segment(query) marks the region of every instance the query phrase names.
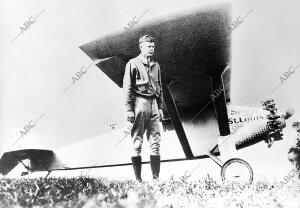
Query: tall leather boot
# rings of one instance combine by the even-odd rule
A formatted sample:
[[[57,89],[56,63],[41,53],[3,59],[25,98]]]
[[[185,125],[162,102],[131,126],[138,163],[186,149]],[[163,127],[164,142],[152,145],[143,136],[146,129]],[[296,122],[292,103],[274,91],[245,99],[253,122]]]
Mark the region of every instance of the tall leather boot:
[[[135,176],[137,181],[142,182],[141,175],[142,161],[141,156],[135,156],[131,158],[132,160],[132,164]]]
[[[150,162],[152,173],[153,179],[157,180],[158,178],[159,180],[160,166],[160,155],[150,155]]]

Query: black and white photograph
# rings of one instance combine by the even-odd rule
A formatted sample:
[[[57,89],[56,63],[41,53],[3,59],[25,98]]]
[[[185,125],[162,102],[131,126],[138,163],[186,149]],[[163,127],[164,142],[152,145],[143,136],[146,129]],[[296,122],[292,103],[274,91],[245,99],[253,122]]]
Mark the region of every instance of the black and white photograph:
[[[294,0],[151,0],[72,0],[0,0],[0,208],[96,208],[100,207],[131,208],[300,208],[300,20],[300,1]]]

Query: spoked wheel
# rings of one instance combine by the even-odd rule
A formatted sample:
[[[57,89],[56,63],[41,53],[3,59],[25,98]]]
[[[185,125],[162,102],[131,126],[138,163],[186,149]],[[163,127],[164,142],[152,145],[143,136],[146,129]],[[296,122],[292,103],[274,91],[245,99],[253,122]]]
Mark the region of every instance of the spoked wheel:
[[[221,177],[223,182],[234,182],[244,184],[248,184],[250,185],[253,181],[253,171],[250,165],[244,160],[237,158],[233,158],[225,162],[221,169]]]

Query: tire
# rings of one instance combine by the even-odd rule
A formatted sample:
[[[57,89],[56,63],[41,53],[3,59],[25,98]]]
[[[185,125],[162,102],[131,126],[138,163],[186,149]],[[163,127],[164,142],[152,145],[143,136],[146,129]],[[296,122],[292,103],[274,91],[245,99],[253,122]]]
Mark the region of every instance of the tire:
[[[247,181],[246,179],[245,183],[246,183],[250,185],[253,181],[253,170],[249,164],[245,160],[237,158],[233,158],[225,162],[221,169],[221,178],[223,182],[228,181],[228,178],[226,178],[226,171],[230,165],[236,164],[239,163],[239,165],[241,164],[247,168],[249,176]]]

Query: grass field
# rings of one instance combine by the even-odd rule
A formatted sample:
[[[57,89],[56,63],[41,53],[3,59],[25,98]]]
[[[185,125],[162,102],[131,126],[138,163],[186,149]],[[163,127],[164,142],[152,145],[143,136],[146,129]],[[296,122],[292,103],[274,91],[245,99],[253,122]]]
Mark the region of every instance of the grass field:
[[[293,179],[286,183],[280,182],[270,183],[264,180],[256,181],[250,186],[233,184],[218,184],[212,177],[208,176],[195,181],[184,177],[177,179],[172,177],[168,180],[155,183],[151,181],[140,184],[133,181],[111,181],[105,178],[99,178],[79,177],[75,178],[21,179],[12,179],[4,178],[0,179],[0,207],[75,207],[93,208],[100,207],[158,207],[162,208],[173,207],[207,207],[211,208],[226,207],[264,207],[278,207],[300,207],[300,194],[297,180]]]

